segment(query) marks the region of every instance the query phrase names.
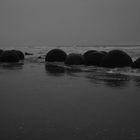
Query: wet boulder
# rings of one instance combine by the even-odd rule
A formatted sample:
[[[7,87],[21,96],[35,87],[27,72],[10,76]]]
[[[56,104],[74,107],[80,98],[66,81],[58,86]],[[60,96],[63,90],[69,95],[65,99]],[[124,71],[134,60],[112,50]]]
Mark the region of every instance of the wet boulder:
[[[0,55],[4,52],[1,48],[0,50]]]
[[[90,52],[89,54],[85,55],[84,54],[85,61],[85,65],[89,65],[87,66],[91,65],[96,66],[100,66],[101,60],[107,55],[101,52],[96,52],[98,51],[94,52]]]
[[[24,53],[19,50],[11,50],[17,54],[20,60],[24,60]]]
[[[63,50],[59,49],[54,49],[50,51],[49,51],[46,56],[45,59],[45,61],[52,62],[64,62],[67,56],[67,55]]]
[[[133,62],[132,67],[133,68],[140,68],[140,58],[138,58]]]
[[[88,57],[88,55],[94,52],[98,52],[95,50],[90,50],[86,51],[83,55],[85,57],[83,58]]]
[[[8,51],[4,51],[1,55],[0,58],[0,62],[9,62],[7,63],[19,62],[19,58],[16,52],[10,50],[6,50]]]
[[[105,51],[99,51],[102,53],[106,55],[109,53]]]
[[[68,65],[83,65],[85,63],[84,58],[81,54],[72,53],[68,55],[65,61],[65,64]]]
[[[100,64],[102,67],[114,68],[117,67],[124,67],[131,66],[132,62],[133,64],[131,57],[125,52],[121,50],[113,50],[109,52],[108,53],[102,60]]]

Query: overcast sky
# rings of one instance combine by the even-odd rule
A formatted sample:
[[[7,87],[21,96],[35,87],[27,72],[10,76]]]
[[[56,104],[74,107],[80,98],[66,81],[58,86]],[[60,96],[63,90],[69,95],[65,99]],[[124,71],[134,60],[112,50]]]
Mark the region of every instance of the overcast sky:
[[[95,44],[100,43],[105,44],[114,43],[112,44],[133,43],[140,43],[140,0],[0,0],[0,45],[7,44],[26,44],[30,45],[34,44],[38,45],[39,44],[43,45],[50,44],[48,45],[71,44]]]

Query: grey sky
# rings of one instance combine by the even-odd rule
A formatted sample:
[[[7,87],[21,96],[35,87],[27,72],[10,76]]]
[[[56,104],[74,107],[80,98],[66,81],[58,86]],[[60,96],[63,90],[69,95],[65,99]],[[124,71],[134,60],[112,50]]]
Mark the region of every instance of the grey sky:
[[[39,44],[43,45],[50,44],[54,45],[65,44],[94,44],[101,43],[103,44],[116,43],[120,44],[125,43],[140,43],[140,0],[0,0],[0,45],[7,44],[22,44],[22,43],[30,45],[34,44],[38,45]]]

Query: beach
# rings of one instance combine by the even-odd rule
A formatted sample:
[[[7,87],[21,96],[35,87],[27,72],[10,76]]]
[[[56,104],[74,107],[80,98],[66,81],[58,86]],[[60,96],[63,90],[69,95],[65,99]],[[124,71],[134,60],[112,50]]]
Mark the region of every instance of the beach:
[[[133,71],[128,68],[122,69],[105,69],[94,67],[85,68],[81,66],[81,71],[57,69],[48,69],[45,65],[44,60],[39,61],[32,57],[25,59],[25,62],[21,65],[0,65],[0,113],[1,111],[0,120],[0,138],[3,140],[11,139],[24,140],[47,140],[45,139],[54,140],[58,139],[65,140],[75,140],[79,139],[83,140],[87,139],[92,140],[94,139],[99,140],[125,140],[140,139],[140,101],[139,103],[140,97],[139,91],[140,87],[140,82],[139,71]],[[69,47],[64,49],[70,49]]]
[[[140,49],[140,0],[86,0],[22,0],[0,0],[0,140],[140,140]]]

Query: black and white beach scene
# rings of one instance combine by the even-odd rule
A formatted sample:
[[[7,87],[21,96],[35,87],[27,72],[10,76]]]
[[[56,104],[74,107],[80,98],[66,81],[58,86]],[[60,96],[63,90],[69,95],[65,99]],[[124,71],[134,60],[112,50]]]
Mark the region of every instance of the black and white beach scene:
[[[140,48],[140,0],[130,0],[39,0],[1,0],[0,3],[0,140],[140,140]]]

